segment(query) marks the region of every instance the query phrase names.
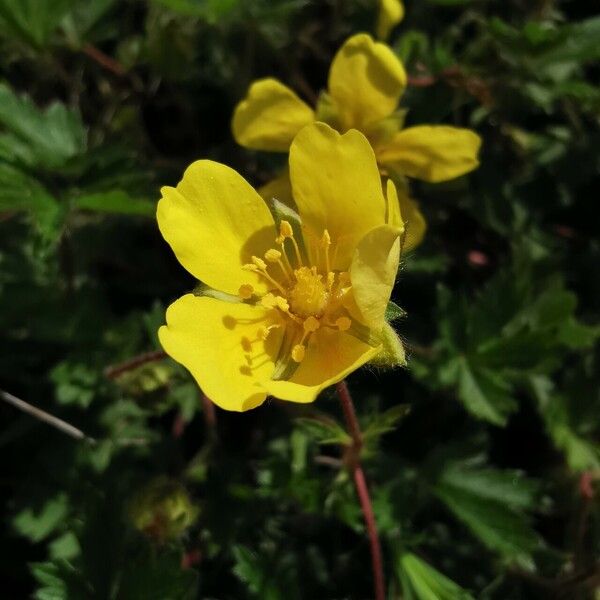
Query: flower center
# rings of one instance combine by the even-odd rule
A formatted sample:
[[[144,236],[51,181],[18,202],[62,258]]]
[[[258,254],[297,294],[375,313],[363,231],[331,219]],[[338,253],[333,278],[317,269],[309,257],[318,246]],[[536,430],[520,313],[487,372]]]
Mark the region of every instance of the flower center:
[[[302,267],[294,271],[296,282],[289,291],[288,296],[290,307],[292,312],[301,317],[307,317],[311,316],[320,317],[324,312],[330,299],[330,293],[323,281],[323,276],[317,272],[316,267]]]
[[[306,251],[310,266],[304,264],[303,257],[289,222],[282,221],[276,243],[280,246],[280,250],[271,248],[264,255],[264,260],[256,256],[243,268],[261,275],[269,284],[272,290],[260,298],[260,304],[265,307],[277,311],[283,318],[295,339],[291,352],[291,359],[299,364],[305,356],[306,343],[312,334],[322,327],[327,327],[342,331],[348,330],[351,325],[351,320],[346,313],[343,303],[344,298],[351,288],[348,273],[332,271],[329,252],[332,242],[326,229],[320,240],[313,239]],[[242,300],[251,300],[256,297],[252,286],[244,283],[239,290],[239,295]],[[257,339],[264,339],[271,329],[280,325],[272,325],[261,333]]]

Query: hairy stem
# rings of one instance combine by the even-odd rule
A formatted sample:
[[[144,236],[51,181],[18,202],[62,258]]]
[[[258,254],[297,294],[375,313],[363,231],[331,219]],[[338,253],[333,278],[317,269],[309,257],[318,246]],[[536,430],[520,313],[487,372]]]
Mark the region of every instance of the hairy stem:
[[[385,586],[381,548],[371,501],[363,469],[360,460],[360,450],[363,444],[362,436],[347,383],[343,380],[336,385],[337,392],[342,406],[347,427],[352,438],[352,444],[350,448],[348,465],[352,473],[357,493],[363,514],[370,543],[375,595],[375,600],[385,600]]]

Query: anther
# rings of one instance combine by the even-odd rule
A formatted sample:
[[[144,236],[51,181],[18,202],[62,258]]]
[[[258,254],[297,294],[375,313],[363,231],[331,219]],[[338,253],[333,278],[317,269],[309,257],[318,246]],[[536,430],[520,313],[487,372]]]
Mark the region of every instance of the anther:
[[[248,284],[243,284],[239,287],[238,294],[243,300],[247,300],[251,298],[254,292],[254,289],[252,285]]]
[[[249,353],[252,349],[252,344],[250,340],[246,337],[242,337],[241,340],[241,344],[244,351],[245,352]]]
[[[267,271],[267,264],[261,258],[254,256],[251,257],[252,263],[243,265],[242,269],[248,270],[259,273],[281,292],[285,294],[286,292],[282,285],[275,280]]]
[[[313,316],[310,316],[304,321],[303,326],[305,333],[312,333],[318,330],[320,326],[319,320]]]
[[[267,266],[265,262],[260,258],[255,256],[252,256],[251,260],[254,265],[260,270],[266,270]]]
[[[294,361],[298,363],[302,362],[303,359],[305,355],[305,346],[302,344],[297,344],[293,347],[292,351],[291,356]]]
[[[280,259],[282,255],[278,250],[274,249],[270,249],[265,253],[264,257],[267,261],[273,263],[277,263]]]
[[[267,308],[278,308],[284,312],[288,313],[289,309],[289,305],[286,299],[280,296],[275,295],[270,293],[266,293],[261,299],[261,305]]]
[[[283,238],[293,238],[293,230],[289,222],[283,219],[280,223],[280,236]]]
[[[293,245],[297,260],[299,266],[303,265],[298,244],[295,239],[292,227],[290,223],[283,219],[280,223],[280,235],[278,239],[282,237],[282,242],[286,239],[290,239]]]
[[[335,324],[339,331],[346,331],[351,328],[352,323],[350,318],[344,316],[337,319],[336,318]]]

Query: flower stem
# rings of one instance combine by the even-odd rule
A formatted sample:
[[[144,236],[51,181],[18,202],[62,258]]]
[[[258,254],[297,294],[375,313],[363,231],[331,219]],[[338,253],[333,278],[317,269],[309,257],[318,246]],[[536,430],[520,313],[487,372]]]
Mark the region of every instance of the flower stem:
[[[167,354],[161,350],[157,350],[144,353],[134,357],[122,363],[108,366],[104,371],[104,375],[109,379],[116,379],[121,375],[129,371],[134,370],[148,363],[158,361],[167,358]]]
[[[385,600],[385,588],[381,548],[371,501],[363,469],[360,460],[360,453],[363,443],[362,436],[356,415],[351,395],[346,382],[343,380],[335,385],[342,407],[347,427],[352,438],[352,443],[348,457],[348,466],[352,473],[357,493],[363,514],[369,538],[371,553],[375,595],[375,600]]]

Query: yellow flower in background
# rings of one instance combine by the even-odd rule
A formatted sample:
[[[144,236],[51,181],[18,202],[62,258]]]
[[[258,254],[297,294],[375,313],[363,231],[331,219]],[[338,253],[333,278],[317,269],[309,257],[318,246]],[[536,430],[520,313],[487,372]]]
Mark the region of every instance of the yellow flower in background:
[[[311,108],[290,89],[276,79],[268,78],[255,81],[250,87],[246,96],[236,107],[232,122],[232,128],[235,139],[240,145],[257,150],[286,152],[298,131],[307,124],[316,120],[325,122],[341,132],[356,128],[365,135],[373,147],[382,176],[392,178],[399,186],[399,198],[407,229],[406,249],[413,247],[423,238],[425,221],[415,201],[410,198],[403,182],[404,177],[412,177],[435,183],[453,179],[478,167],[479,136],[470,130],[448,126],[415,126],[403,128],[405,112],[397,107],[406,86],[406,74],[402,63],[387,45],[375,41],[367,34],[361,33],[349,38],[338,51],[330,67],[327,90],[321,94],[316,109]]]
[[[384,40],[388,38],[391,31],[397,24],[401,22],[404,16],[404,4],[399,0],[379,0],[379,9],[376,30],[376,34],[379,39]]]
[[[321,122],[303,128],[291,145],[289,157],[291,191],[298,213],[283,206],[271,212],[265,201],[236,171],[214,161],[198,161],[189,166],[177,187],[163,187],[157,213],[159,228],[184,268],[210,288],[201,295],[187,294],[168,307],[165,326],[159,329],[159,338],[166,352],[189,370],[208,397],[224,409],[242,411],[259,406],[268,395],[295,402],[312,402],[320,391],[379,355],[391,334],[384,316],[397,272],[403,226],[393,185],[390,181],[385,200],[374,153],[367,139],[357,130],[342,135]]]

